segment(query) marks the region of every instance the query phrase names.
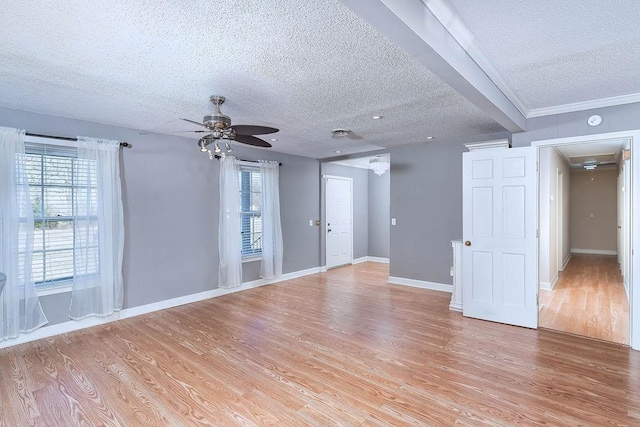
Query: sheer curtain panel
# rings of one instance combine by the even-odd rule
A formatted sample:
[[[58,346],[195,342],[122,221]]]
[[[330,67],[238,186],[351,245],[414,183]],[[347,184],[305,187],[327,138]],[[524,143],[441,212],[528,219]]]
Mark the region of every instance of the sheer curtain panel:
[[[74,208],[74,271],[72,297],[69,316],[76,321],[91,316],[107,316],[122,308],[123,300],[123,287],[122,268],[124,241],[124,227],[119,158],[119,141],[82,137],[78,137],[77,160],[74,172]]]
[[[272,279],[282,275],[283,253],[283,245],[280,212],[279,185],[279,166],[277,162],[265,161],[260,161],[260,171],[262,182],[262,222],[263,232],[262,237],[263,241],[262,250],[261,277],[267,279]]]
[[[47,320],[40,305],[32,278],[32,267],[34,224],[28,181],[25,168],[24,130],[0,127],[0,271],[7,276],[5,286],[0,295],[0,341],[16,337],[21,333],[28,333],[46,324]]]
[[[237,160],[232,156],[226,156],[221,159],[220,166],[220,202],[218,235],[219,255],[219,263],[218,286],[222,288],[230,288],[242,286],[242,261],[240,195],[240,169]]]

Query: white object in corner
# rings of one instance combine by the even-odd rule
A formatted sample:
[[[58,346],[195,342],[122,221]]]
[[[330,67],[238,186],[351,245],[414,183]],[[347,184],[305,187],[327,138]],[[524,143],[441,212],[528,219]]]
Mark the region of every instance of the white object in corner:
[[[461,288],[462,284],[462,240],[452,240],[453,260],[452,270],[453,280],[453,287],[452,296],[449,309],[461,312],[463,309],[463,293]]]
[[[506,138],[502,140],[497,140],[475,143],[465,144],[465,147],[470,151],[474,151],[484,149],[494,149],[496,148],[505,149],[509,148],[509,142]]]

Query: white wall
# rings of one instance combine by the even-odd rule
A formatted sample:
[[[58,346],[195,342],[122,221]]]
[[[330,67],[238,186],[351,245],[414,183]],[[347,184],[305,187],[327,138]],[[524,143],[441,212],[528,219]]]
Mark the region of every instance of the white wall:
[[[554,147],[545,147],[540,149],[539,163],[540,167],[540,184],[539,189],[540,205],[539,214],[539,281],[541,289],[551,289],[557,280],[558,273],[570,256],[569,225],[569,186],[570,172],[568,164]],[[562,227],[562,248],[558,248],[558,227]],[[558,189],[559,184],[562,188],[562,200],[559,200]],[[558,210],[562,205],[562,218],[558,222]],[[557,256],[560,250],[561,257]],[[559,173],[563,174],[561,179]],[[558,182],[559,178],[563,182]]]

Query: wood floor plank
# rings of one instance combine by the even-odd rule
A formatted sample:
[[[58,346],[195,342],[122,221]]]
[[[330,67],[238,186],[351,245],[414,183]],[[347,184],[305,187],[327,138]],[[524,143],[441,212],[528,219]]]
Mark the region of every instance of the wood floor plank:
[[[629,344],[629,304],[616,256],[574,254],[564,271],[559,273],[559,278],[552,291],[540,290],[540,299],[541,307],[539,321],[540,327],[556,330],[627,345]]]
[[[364,263],[132,318],[0,350],[0,426],[32,425],[221,426],[252,425],[298,426],[302,425],[387,426],[640,425],[640,354],[620,345],[544,330],[538,331],[470,319],[448,309],[450,294],[387,284],[388,265]],[[625,309],[616,306],[609,317],[593,317],[591,327],[599,327],[602,319],[613,327]],[[584,296],[577,303],[606,310],[599,300]],[[572,316],[557,312],[552,317],[571,322]],[[611,286],[599,285],[599,292],[617,292]],[[599,272],[602,283],[616,276]]]

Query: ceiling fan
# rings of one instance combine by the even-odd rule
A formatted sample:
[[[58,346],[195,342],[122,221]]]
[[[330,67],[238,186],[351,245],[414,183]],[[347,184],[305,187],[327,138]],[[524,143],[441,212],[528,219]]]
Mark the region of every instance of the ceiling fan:
[[[209,152],[208,146],[213,143],[214,145],[214,150],[217,154],[222,152],[219,142],[224,143],[226,151],[230,153],[231,149],[229,142],[230,140],[253,146],[262,147],[272,147],[271,144],[253,135],[271,134],[279,131],[279,129],[265,126],[247,125],[231,125],[231,120],[229,116],[221,113],[220,107],[225,101],[225,96],[213,95],[209,100],[214,104],[215,110],[212,114],[205,115],[202,122],[195,121],[183,118],[184,121],[198,125],[208,129],[206,130],[191,131],[200,133],[205,132],[209,132],[197,142],[201,152]]]

